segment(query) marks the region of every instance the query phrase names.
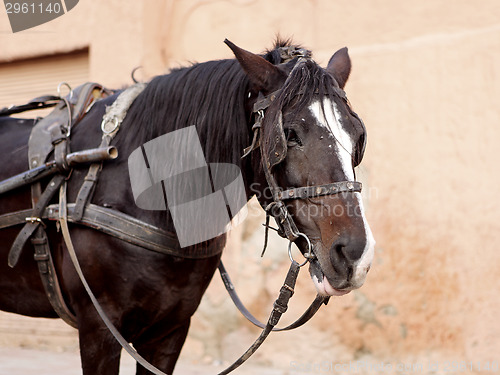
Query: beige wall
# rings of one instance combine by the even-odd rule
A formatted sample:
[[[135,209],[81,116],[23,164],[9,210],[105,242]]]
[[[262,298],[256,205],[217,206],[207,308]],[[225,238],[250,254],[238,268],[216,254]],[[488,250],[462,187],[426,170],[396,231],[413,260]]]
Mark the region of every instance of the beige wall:
[[[365,185],[366,210],[377,241],[376,257],[366,285],[360,290],[331,301],[312,322],[297,332],[275,334],[252,361],[289,371],[291,359],[307,364],[324,361],[343,362],[362,358],[372,364],[378,361],[428,364],[428,360],[440,361],[442,371],[446,360],[473,361],[500,361],[499,281],[500,253],[498,246],[500,238],[498,151],[500,136],[500,1],[430,0],[414,2],[395,0],[356,1],[298,0],[169,1],[161,0],[96,2],[83,0],[67,15],[35,29],[19,34],[0,33],[0,60],[4,61],[90,47],[90,78],[114,87],[130,82],[129,72],[141,64],[144,79],[191,61],[231,57],[230,51],[222,42],[226,37],[248,50],[259,52],[271,46],[276,33],[291,37],[313,50],[317,61],[324,64],[335,50],[347,44],[353,61],[353,72],[346,89],[355,110],[362,116],[368,128],[369,140],[365,159],[358,172]],[[255,220],[236,231],[224,256],[245,302],[264,319],[288,266],[285,245],[277,239],[262,261],[259,256],[263,232]],[[241,320],[224,294],[219,280],[214,280],[195,318],[183,357],[208,362],[213,360],[232,361],[259,333]],[[297,316],[315,293],[305,272],[299,281],[300,290],[293,300],[290,315]],[[0,30],[9,30],[6,16],[0,11]]]

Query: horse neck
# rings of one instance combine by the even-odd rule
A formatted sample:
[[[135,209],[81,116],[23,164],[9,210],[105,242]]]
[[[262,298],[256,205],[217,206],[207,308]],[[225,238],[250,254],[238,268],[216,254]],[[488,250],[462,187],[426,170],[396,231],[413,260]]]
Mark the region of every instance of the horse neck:
[[[117,140],[122,148],[130,152],[169,133],[194,125],[206,164],[229,163],[239,167],[247,190],[253,180],[253,173],[248,158],[242,160],[241,155],[250,142],[250,125],[248,121],[249,115],[246,109],[246,95],[248,88],[248,80],[237,63],[231,59],[198,64],[188,68],[176,70],[167,75],[154,78],[131,107],[122,127],[128,131],[122,134],[118,133]],[[191,147],[185,147],[183,153]],[[176,155],[174,150],[170,155]]]

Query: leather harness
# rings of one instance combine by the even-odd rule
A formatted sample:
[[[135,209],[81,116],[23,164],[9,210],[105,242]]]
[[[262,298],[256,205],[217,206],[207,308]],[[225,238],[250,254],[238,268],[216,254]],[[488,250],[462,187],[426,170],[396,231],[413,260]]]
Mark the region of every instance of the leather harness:
[[[66,174],[70,166],[67,157],[78,153],[68,154],[67,139],[71,129],[74,112],[65,107],[73,106],[66,97],[62,106],[58,104],[53,112],[34,127],[30,140],[36,139],[33,134],[39,134],[46,139],[51,135],[53,148],[44,144],[41,151],[35,147],[31,151],[30,164],[34,169],[43,168],[42,172],[20,174],[18,179],[14,178],[12,183],[0,182],[0,193],[11,190],[21,185],[20,181],[35,181],[32,185],[34,208],[22,210],[0,215],[0,229],[26,223],[16,238],[9,254],[9,266],[14,267],[18,261],[25,243],[30,237],[35,249],[34,258],[37,262],[44,288],[54,311],[68,324],[77,329],[77,319],[64,301],[53,262],[43,220],[55,221],[59,223],[70,257],[81,280],[99,315],[114,337],[135,360],[148,370],[158,375],[166,375],[139,355],[127,342],[109,319],[93,294],[80,267],[69,233],[68,222],[89,227],[143,248],[165,254],[197,259],[211,257],[221,252],[218,248],[197,249],[190,252],[180,248],[175,235],[118,211],[89,203],[89,198],[100,170],[92,164],[85,180],[79,193],[79,198],[83,193],[84,197],[71,204],[66,204]],[[293,289],[300,266],[297,262],[293,261],[267,324],[263,324],[250,314],[241,302],[230,279],[221,261],[218,267],[225,286],[239,310],[254,324],[264,329],[258,340],[232,366],[220,374],[227,374],[244,362],[255,352],[271,331],[291,330],[305,324],[325,302],[325,298],[318,296],[302,316],[295,322],[284,328],[275,328],[281,316],[287,309],[288,301],[293,294]],[[117,117],[113,115],[113,108],[109,108],[102,122],[103,138],[99,149],[103,153],[118,130],[124,116]],[[40,166],[51,151],[57,152],[56,147],[61,143],[65,146],[58,159],[65,162],[56,161]],[[44,176],[58,172],[50,181],[43,193],[38,193],[40,179]],[[59,189],[59,204],[48,204]],[[93,89],[96,84],[87,84],[74,92]],[[71,97],[80,103],[83,99],[72,92]],[[68,113],[69,120],[61,121],[62,113]],[[16,107],[9,109],[10,113],[16,113],[20,110]],[[84,189],[85,183],[89,183],[88,187]],[[78,159],[77,155],[69,160]],[[40,144],[32,140],[33,145]],[[63,129],[57,133],[56,128]],[[91,100],[89,106],[94,105]],[[136,95],[142,90],[138,89]],[[32,109],[41,107],[37,105]]]
[[[95,229],[140,247],[165,254],[197,259],[209,257],[220,253],[221,249],[197,250],[191,253],[179,247],[175,235],[143,222],[121,212],[89,203],[102,166],[102,161],[92,164],[74,203],[66,203],[66,174],[70,169],[66,159],[69,149],[68,142],[72,125],[78,122],[96,101],[110,92],[92,82],[72,91],[69,98],[50,97],[48,103],[38,99],[23,106],[0,110],[0,116],[20,112],[28,109],[57,106],[53,112],[34,127],[30,140],[30,167],[35,168],[44,162],[50,152],[54,150],[55,160],[59,174],[54,176],[42,194],[39,181],[32,185],[33,208],[0,215],[0,229],[24,223],[24,227],[16,238],[9,254],[9,266],[15,266],[26,241],[30,238],[35,248],[35,256],[45,289],[52,306],[59,316],[71,326],[76,327],[76,318],[64,302],[51,256],[43,220],[52,220],[60,223],[64,239],[76,269],[100,316],[118,341],[138,362],[150,371],[159,375],[165,375],[146,361],[129,345],[109,320],[92,293],[79,266],[66,223],[71,222]],[[219,269],[225,286],[239,310],[254,324],[264,329],[261,335],[240,358],[220,374],[227,374],[247,360],[259,347],[271,331],[287,330],[299,327],[310,319],[322,304],[326,304],[330,298],[318,295],[306,312],[295,322],[285,328],[275,328],[281,316],[287,309],[288,302],[294,292],[295,283],[300,267],[315,257],[310,241],[306,235],[299,232],[283,200],[309,198],[348,192],[361,192],[361,183],[354,181],[343,181],[318,186],[294,188],[283,190],[278,186],[266,157],[260,147],[266,181],[272,192],[273,200],[266,208],[266,237],[264,250],[267,243],[269,217],[273,215],[279,227],[279,234],[293,242],[302,236],[309,246],[303,257],[307,258],[301,265],[293,259],[289,245],[291,265],[267,323],[261,323],[243,306],[221,261]],[[259,147],[259,134],[266,110],[280,94],[279,90],[255,102],[253,111],[255,115],[254,134],[251,146],[244,150],[243,158]],[[109,107],[102,124],[103,137],[100,148],[107,147],[117,132],[126,112],[115,112]],[[133,95],[123,100],[116,99],[115,103],[127,101],[126,109],[145,86],[141,84],[132,87]],[[288,54],[292,58],[298,57],[297,68],[307,56],[296,51]],[[59,204],[47,205],[59,189]],[[34,144],[43,144],[42,149],[35,152]]]

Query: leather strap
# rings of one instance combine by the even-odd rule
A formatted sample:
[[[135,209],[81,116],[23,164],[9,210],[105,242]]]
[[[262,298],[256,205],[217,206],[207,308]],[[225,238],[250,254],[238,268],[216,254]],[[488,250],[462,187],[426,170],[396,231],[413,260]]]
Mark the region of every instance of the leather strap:
[[[262,110],[263,110],[267,109],[276,98],[281,91],[281,89],[279,89],[264,97],[256,102],[255,103],[253,107],[253,112],[256,113]]]
[[[75,204],[68,204],[68,221],[89,227],[143,248],[164,254],[193,259],[198,259],[207,258],[219,254],[222,250],[217,246],[209,247],[204,250],[200,248],[180,248],[179,244],[174,234],[139,220],[133,217],[118,211],[89,203],[81,220],[76,220],[74,216]],[[25,223],[25,218],[32,213],[32,209],[28,209],[6,214],[0,216],[0,229],[20,224]],[[59,207],[56,203],[47,207],[40,218],[56,221],[59,216]]]
[[[8,265],[13,268],[17,264],[22,250],[26,242],[31,236],[40,224],[42,224],[41,217],[47,205],[56,192],[66,177],[62,175],[56,175],[51,180],[37,202],[29,217],[25,216],[25,220],[28,222],[17,236],[10,250],[8,257]]]
[[[75,204],[76,203],[74,211],[73,216],[76,221],[80,221],[83,216],[89,200],[93,194],[100,173],[102,169],[102,162],[91,164],[78,193]],[[112,139],[108,136],[104,136],[99,147],[108,147]]]
[[[218,267],[219,272],[225,287],[234,304],[246,319],[248,320],[256,326],[260,328],[265,328],[265,324],[261,322],[249,312],[240,299],[230,278],[221,260]],[[297,328],[303,325],[311,319],[322,305],[328,303],[329,297],[322,296],[318,294],[315,299],[301,317],[298,318],[294,323],[282,328],[273,328],[272,331],[285,331]]]
[[[25,210],[17,211],[1,215],[0,216],[0,229],[2,229],[21,224],[26,222],[26,217],[29,217],[33,210],[31,209],[27,209]]]
[[[43,285],[47,296],[54,310],[66,323],[74,328],[77,328],[77,319],[67,306],[64,300],[52,258],[48,241],[44,228],[39,225],[31,241],[35,250],[34,258],[37,263]]]
[[[16,238],[10,249],[8,257],[8,265],[12,268],[16,266],[18,262],[23,248],[26,242],[31,236],[40,224],[40,222],[32,221],[34,222],[28,222],[19,233]]]
[[[311,198],[328,195],[332,195],[337,194],[343,192],[361,192],[362,188],[362,183],[355,181],[342,181],[340,182],[330,183],[328,184],[315,186],[294,188],[278,192],[278,198],[282,200],[291,199],[300,199]]]
[[[299,263],[293,261],[291,264],[283,285],[280,290],[280,294],[274,303],[273,308],[267,323],[260,335],[247,351],[230,366],[217,375],[225,375],[237,368],[242,364],[253,354],[254,354],[277,324],[281,317],[288,307],[288,301],[293,295],[297,277],[300,269]]]
[[[67,161],[68,147],[69,149],[68,139],[65,135],[61,134],[58,138],[54,140],[54,159],[57,167],[61,172],[65,173],[69,171],[69,166]]]
[[[0,109],[0,116],[9,116],[13,114],[20,113],[31,110],[41,109],[55,106],[59,102],[61,98],[57,96],[48,95],[46,96],[39,97],[32,100],[26,104]]]
[[[84,179],[84,181],[79,191],[76,199],[76,203],[74,211],[74,219],[79,222],[82,218],[88,202],[94,190],[99,175],[102,168],[102,163],[95,163],[90,166],[87,174]]]

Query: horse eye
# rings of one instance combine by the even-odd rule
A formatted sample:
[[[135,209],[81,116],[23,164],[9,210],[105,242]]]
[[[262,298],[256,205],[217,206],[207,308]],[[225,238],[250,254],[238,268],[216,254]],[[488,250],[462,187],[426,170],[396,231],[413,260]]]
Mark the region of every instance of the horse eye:
[[[285,137],[287,141],[288,146],[291,147],[297,145],[302,146],[302,143],[295,130],[289,128],[285,128],[284,131]]]

